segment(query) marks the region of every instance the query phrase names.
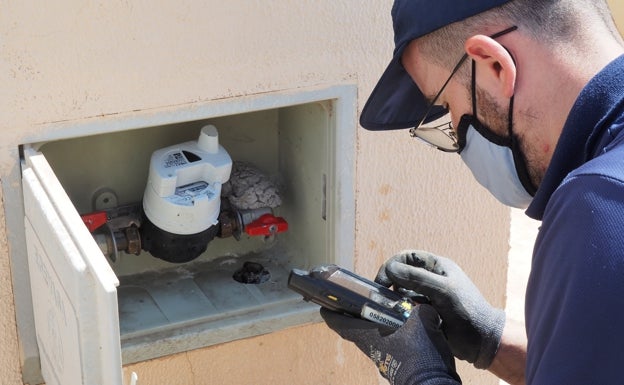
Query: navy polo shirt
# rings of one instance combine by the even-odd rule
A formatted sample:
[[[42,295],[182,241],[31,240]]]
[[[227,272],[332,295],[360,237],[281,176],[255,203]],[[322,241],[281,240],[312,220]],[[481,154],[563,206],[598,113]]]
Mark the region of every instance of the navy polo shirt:
[[[542,221],[536,242],[526,296],[525,308],[528,343],[526,378],[528,384],[624,384],[624,252],[624,56],[613,61],[591,80],[579,95],[568,117],[547,172],[527,212],[529,216]]]

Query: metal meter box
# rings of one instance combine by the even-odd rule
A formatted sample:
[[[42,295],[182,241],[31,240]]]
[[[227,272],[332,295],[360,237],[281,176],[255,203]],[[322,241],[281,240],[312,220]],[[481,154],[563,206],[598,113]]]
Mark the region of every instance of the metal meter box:
[[[16,288],[32,293],[32,315],[35,331],[26,323],[18,324],[23,345],[36,344],[43,377],[48,385],[74,383],[80,378],[83,384],[121,384],[121,365],[261,334],[317,320],[317,308],[302,301],[299,295],[287,289],[287,276],[291,268],[307,269],[318,264],[333,263],[352,269],[354,246],[354,152],[356,117],[356,88],[350,84],[221,100],[151,112],[141,112],[50,125],[20,149],[22,169],[16,184],[22,188],[24,217],[23,228],[27,259],[19,258],[20,248],[15,248],[12,262],[15,269],[28,269],[30,282]],[[147,252],[105,254],[84,220],[84,213],[121,207],[142,201],[148,178],[151,156],[159,149],[196,139],[208,124],[218,129],[218,142],[236,164],[254,165],[278,186],[281,201],[273,213],[288,222],[288,232],[257,237],[243,233],[235,237],[215,237],[197,258],[183,264],[155,258]],[[261,265],[267,278],[261,282],[246,283],[234,278],[248,263]]]

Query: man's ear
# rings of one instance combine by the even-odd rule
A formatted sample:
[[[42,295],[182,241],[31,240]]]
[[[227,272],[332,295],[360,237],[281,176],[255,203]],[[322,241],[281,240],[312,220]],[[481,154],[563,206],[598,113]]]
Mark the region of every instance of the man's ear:
[[[477,77],[479,86],[485,89],[494,95],[499,95],[506,98],[510,98],[514,95],[517,71],[516,66],[510,53],[499,43],[495,40],[487,36],[481,35],[476,35],[471,37],[466,41],[465,46],[466,53],[477,63]]]

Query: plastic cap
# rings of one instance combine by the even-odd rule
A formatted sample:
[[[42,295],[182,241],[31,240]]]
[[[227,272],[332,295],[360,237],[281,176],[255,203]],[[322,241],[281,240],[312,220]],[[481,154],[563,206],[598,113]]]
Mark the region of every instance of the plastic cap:
[[[208,153],[218,153],[219,148],[218,129],[213,125],[207,125],[202,128],[198,141],[198,147],[202,150]]]

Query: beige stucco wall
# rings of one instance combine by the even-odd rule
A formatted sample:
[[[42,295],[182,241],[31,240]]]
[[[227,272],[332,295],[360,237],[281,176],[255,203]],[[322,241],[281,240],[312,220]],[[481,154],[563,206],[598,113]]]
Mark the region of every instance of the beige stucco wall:
[[[615,0],[609,0],[608,2],[610,6],[615,19],[618,24],[618,26],[622,31],[624,28],[624,5],[621,1]]]
[[[17,146],[52,122],[67,121],[175,106],[300,87],[348,82],[358,84],[360,109],[391,55],[390,0],[337,0],[265,2],[238,0],[225,1],[119,1],[93,2],[75,1],[37,2],[27,1],[0,1],[0,101],[0,179],[4,179],[18,165]],[[357,131],[356,178],[356,272],[372,277],[380,263],[397,251],[408,247],[428,249],[457,259],[492,302],[502,307],[504,301],[509,213],[474,182],[458,157],[441,154],[409,139],[406,132],[376,133]],[[336,337],[322,324],[315,324],[127,366],[124,372],[137,371],[141,384],[384,384],[366,358],[350,345]],[[21,385],[20,348],[16,327],[13,289],[11,273],[7,232],[11,232],[0,215],[0,383]],[[466,384],[496,383],[493,377],[460,364],[460,370]],[[16,203],[4,200],[0,188],[0,197],[3,207]]]

